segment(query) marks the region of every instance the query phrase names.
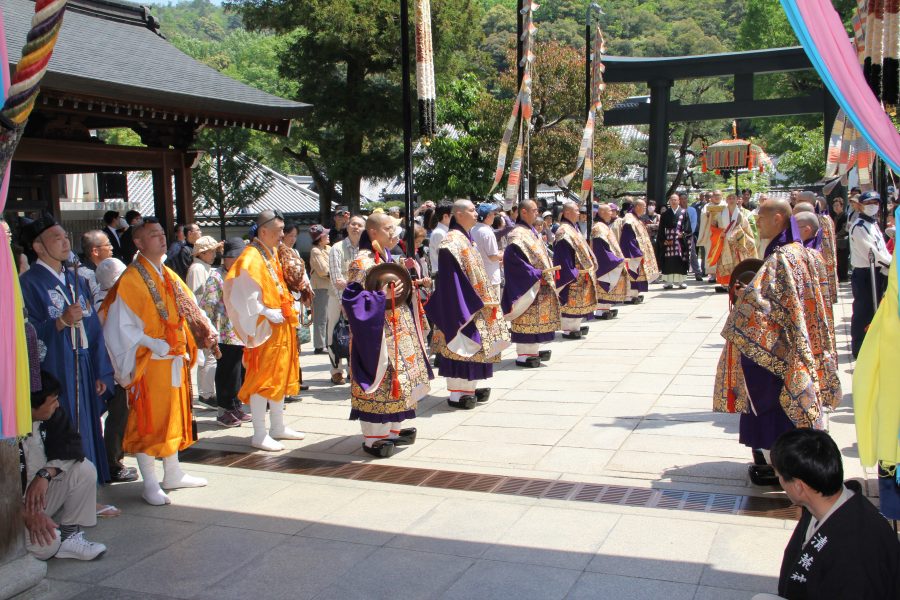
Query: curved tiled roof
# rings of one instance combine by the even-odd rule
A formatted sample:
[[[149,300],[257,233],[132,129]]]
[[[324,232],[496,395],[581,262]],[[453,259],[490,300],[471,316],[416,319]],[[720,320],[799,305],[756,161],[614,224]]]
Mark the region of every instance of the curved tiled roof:
[[[166,109],[196,116],[225,115],[249,122],[289,120],[301,116],[308,105],[277,97],[232,79],[181,52],[157,31],[159,24],[144,7],[105,0],[69,0],[60,34],[42,88],[71,94],[105,98],[116,104]],[[2,0],[10,62],[14,64],[19,61],[34,9],[34,0]]]

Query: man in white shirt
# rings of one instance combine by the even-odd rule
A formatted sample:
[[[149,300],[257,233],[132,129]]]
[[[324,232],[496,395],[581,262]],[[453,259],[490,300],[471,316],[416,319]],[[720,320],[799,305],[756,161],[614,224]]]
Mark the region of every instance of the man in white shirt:
[[[331,285],[329,292],[326,325],[326,348],[332,363],[331,372],[331,382],[337,385],[343,384],[345,381],[341,359],[335,356],[331,348],[332,335],[341,315],[341,296],[348,283],[347,279],[350,262],[356,258],[360,237],[365,227],[365,221],[363,217],[357,215],[350,218],[346,229],[348,237],[334,245],[329,252],[329,270]]]
[[[885,289],[891,257],[876,219],[880,209],[881,199],[877,191],[867,191],[859,196],[860,211],[850,226],[850,244],[851,284],[853,295],[853,306],[851,318],[851,350],[855,359],[862,346],[866,331],[873,317]],[[870,263],[870,256],[874,263],[874,282]]]
[[[452,207],[448,205],[441,205],[436,208],[435,212],[435,216],[437,223],[430,235],[428,246],[432,280],[438,273],[438,256],[439,248],[441,243],[448,233]]]
[[[499,208],[496,204],[490,202],[480,204],[477,209],[478,221],[471,229],[470,235],[482,259],[489,284],[493,286],[499,299],[502,278],[501,269],[502,255],[499,249],[492,224]]]
[[[38,559],[47,560],[53,557],[93,560],[106,551],[105,545],[86,540],[81,528],[95,526],[97,521],[97,474],[94,466],[81,451],[81,439],[59,404],[60,383],[51,375],[42,371],[38,382],[32,382],[31,407],[33,427],[32,434],[23,440],[21,444],[24,494],[23,505],[23,517],[27,530],[26,546]]]

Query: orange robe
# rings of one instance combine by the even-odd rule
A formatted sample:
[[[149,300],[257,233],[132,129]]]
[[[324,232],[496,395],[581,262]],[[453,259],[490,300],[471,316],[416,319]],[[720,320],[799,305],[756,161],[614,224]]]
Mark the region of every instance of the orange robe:
[[[190,370],[197,357],[197,346],[184,319],[178,314],[173,286],[178,285],[191,297],[190,291],[175,272],[164,266],[161,275],[146,258],[141,256],[125,271],[110,292],[101,309],[101,315],[104,320],[104,336],[118,383],[128,391],[130,410],[122,446],[126,453],[143,453],[156,457],[168,457],[196,442],[192,426]],[[167,357],[154,356],[141,342],[142,336],[164,340],[171,346]],[[167,318],[163,319],[150,291],[137,267],[138,262],[143,266],[159,293]]]
[[[237,335],[245,344],[244,360],[246,373],[237,397],[244,403],[249,403],[251,395],[258,395],[270,401],[281,401],[287,395],[296,395],[299,391],[299,355],[296,332],[299,322],[293,299],[286,284],[277,252],[273,253],[257,241],[247,246],[227,274],[224,285],[224,299],[227,312]],[[273,323],[262,314],[266,308],[280,311],[285,320],[279,324]]]

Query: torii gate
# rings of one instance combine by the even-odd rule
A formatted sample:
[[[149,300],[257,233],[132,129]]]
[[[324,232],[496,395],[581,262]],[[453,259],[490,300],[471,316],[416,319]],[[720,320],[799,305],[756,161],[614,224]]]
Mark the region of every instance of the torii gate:
[[[754,99],[754,76],[760,74],[812,70],[812,66],[802,47],[792,47],[729,53],[661,58],[604,57],[606,83],[646,83],[650,90],[650,102],[604,110],[604,124],[609,126],[632,125],[649,125],[647,197],[660,202],[667,189],[668,125],[675,122],[783,116],[820,113],[824,115],[825,152],[839,106],[823,87],[800,97],[771,99]],[[685,105],[669,98],[675,80],[730,76],[734,78],[734,100],[730,102]]]

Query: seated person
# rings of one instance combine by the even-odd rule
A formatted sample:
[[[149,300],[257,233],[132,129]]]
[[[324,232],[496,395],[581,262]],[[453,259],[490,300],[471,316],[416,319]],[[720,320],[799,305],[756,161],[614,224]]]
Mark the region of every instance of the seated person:
[[[22,443],[23,472],[24,495],[23,517],[27,531],[25,547],[38,558],[44,560],[54,557],[93,560],[107,551],[105,545],[85,540],[82,528],[96,525],[97,518],[96,507],[97,491],[95,466],[84,457],[80,436],[73,428],[70,420],[58,403],[60,384],[51,374],[41,371],[41,389],[31,394],[33,431]]]
[[[784,490],[793,503],[802,507],[802,515],[785,550],[778,586],[778,597],[767,594],[754,596],[754,600],[773,598],[826,600],[831,599],[883,599],[900,597],[900,541],[886,520],[861,492],[858,482],[844,484],[840,451],[829,435],[823,431],[801,428],[787,431],[778,438],[771,450],[772,463]]]

